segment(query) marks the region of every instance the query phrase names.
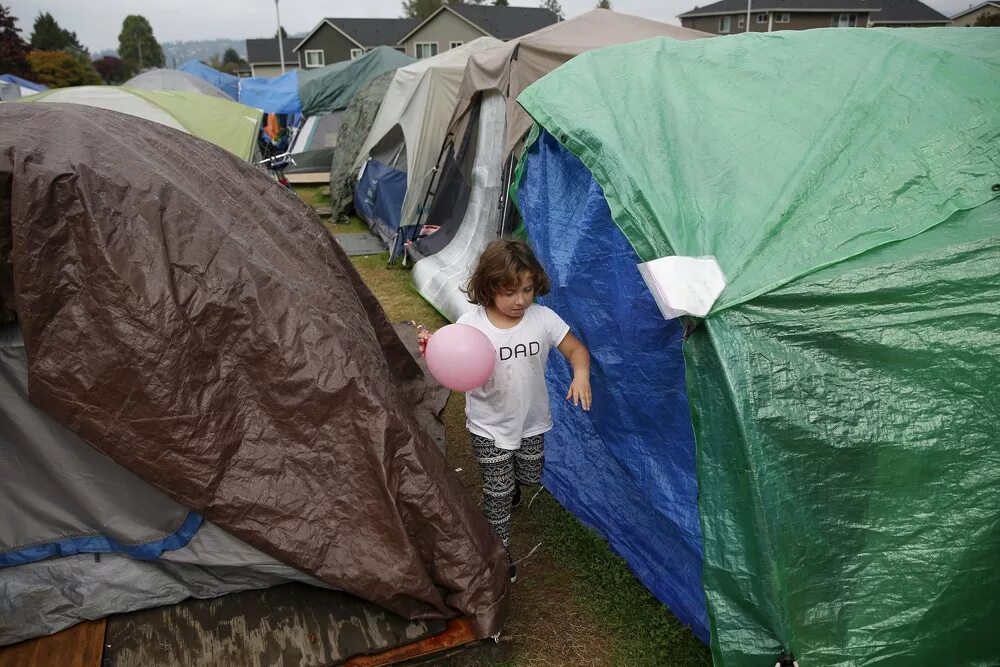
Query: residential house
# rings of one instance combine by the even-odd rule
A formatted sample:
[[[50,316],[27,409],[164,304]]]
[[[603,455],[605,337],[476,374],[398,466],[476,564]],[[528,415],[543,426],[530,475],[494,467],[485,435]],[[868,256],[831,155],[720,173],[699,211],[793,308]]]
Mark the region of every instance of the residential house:
[[[247,55],[250,71],[249,75],[256,77],[273,77],[278,76],[282,73],[281,64],[281,57],[277,38],[266,38],[262,39],[246,39]],[[298,68],[298,62],[293,50],[299,39],[286,37],[283,41],[285,72]]]
[[[461,4],[445,4],[427,18],[414,27],[399,39],[398,45],[403,48],[406,54],[419,59],[433,56],[483,36],[491,36],[501,40],[507,40],[519,37],[549,25],[555,24],[559,19],[555,13],[543,8]]]
[[[309,33],[296,44],[294,48],[296,58],[303,69],[318,68],[338,62],[358,57],[366,51],[377,46],[391,46],[403,51],[397,44],[401,37],[418,25],[419,19],[347,18],[325,18]]]
[[[972,26],[983,16],[989,14],[995,14],[1000,15],[1000,2],[991,0],[971,7],[952,16],[951,19],[954,26]]]
[[[836,27],[886,27],[948,25],[949,19],[918,0],[751,0],[748,26],[746,0],[721,0],[712,4],[695,8],[678,16],[684,27],[720,35],[741,33],[746,31],[767,32],[778,30],[797,30]]]

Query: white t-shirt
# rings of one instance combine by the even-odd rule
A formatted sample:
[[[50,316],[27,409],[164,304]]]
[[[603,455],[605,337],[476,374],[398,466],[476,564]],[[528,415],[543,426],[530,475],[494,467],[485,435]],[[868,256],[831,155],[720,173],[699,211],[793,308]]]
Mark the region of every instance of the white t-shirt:
[[[549,349],[558,345],[569,331],[569,327],[552,309],[534,303],[525,312],[520,321],[510,329],[497,328],[489,319],[484,307],[480,306],[458,318],[458,322],[479,329],[490,339],[496,351],[496,365],[492,375],[483,386],[466,393],[467,428],[472,433],[492,439],[498,448],[513,450],[520,448],[521,439],[547,432],[553,427],[544,376]]]

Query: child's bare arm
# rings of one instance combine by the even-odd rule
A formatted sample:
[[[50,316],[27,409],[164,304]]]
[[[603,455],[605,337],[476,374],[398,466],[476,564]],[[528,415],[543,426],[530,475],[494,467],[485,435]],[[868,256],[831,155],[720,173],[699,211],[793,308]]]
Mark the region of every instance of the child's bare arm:
[[[566,399],[574,401],[574,405],[581,405],[583,409],[589,411],[592,399],[590,383],[590,354],[586,347],[571,333],[567,333],[558,346],[559,351],[567,358],[573,369],[573,378]]]

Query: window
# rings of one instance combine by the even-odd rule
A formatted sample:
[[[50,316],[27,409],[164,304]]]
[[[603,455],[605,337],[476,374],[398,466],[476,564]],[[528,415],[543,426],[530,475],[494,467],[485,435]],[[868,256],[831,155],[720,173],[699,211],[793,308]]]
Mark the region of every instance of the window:
[[[857,27],[857,14],[840,14],[835,16],[833,27],[838,27],[842,28],[847,27]]]
[[[405,55],[405,47],[397,46],[396,47],[392,47],[396,50],[401,53],[404,53]]]
[[[361,56],[364,52],[364,50],[360,48],[351,48],[350,51],[350,59],[354,59]]]
[[[731,29],[731,16],[721,16],[719,20],[719,33],[729,33]]]
[[[756,24],[768,24],[768,13],[758,13],[756,16]]]
[[[449,49],[453,49],[461,46],[465,43],[461,41],[450,41],[449,44]]]
[[[323,50],[305,50],[305,66],[308,68],[323,67],[325,64],[325,56]]]
[[[745,27],[745,16],[741,14],[741,15],[738,16],[737,21],[737,28],[742,29]]]
[[[790,23],[790,13],[780,13],[776,15],[775,22],[778,23]]]
[[[436,56],[438,52],[438,42],[419,42],[415,44],[415,58],[420,59]]]

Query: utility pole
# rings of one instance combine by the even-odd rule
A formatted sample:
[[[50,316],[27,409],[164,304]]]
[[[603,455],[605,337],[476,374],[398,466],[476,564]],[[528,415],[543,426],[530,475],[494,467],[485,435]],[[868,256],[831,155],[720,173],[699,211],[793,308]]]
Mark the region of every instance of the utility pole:
[[[279,49],[279,55],[282,75],[285,73],[285,62],[283,48],[283,44],[279,6],[279,0],[275,0],[276,15],[278,28],[277,31],[277,37]]]
[[[746,24],[745,28],[745,32],[749,32],[750,28],[751,6],[752,0],[748,0],[747,7]]]

